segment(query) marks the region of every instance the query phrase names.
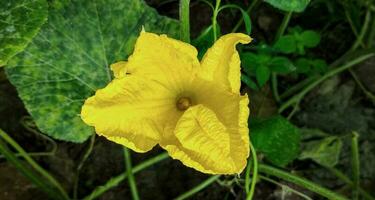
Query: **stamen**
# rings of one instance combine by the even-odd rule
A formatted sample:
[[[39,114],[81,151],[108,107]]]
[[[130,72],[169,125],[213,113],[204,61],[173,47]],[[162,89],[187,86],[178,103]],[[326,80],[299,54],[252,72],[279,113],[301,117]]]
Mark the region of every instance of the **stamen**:
[[[187,97],[183,97],[179,98],[176,104],[176,106],[179,110],[183,111],[187,109],[192,105],[191,100]]]

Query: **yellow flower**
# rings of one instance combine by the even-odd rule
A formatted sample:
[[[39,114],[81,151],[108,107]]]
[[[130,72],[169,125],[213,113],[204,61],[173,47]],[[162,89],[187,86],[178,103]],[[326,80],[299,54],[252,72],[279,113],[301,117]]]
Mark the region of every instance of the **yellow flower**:
[[[240,88],[240,59],[235,47],[237,43],[247,44],[252,40],[249,36],[239,33],[229,34],[221,37],[207,52],[200,63],[197,57],[197,50],[189,44],[169,38],[165,35],[158,35],[142,31],[136,42],[133,54],[129,57],[127,62],[123,61],[110,65],[115,77],[105,88],[97,90],[95,95],[87,99],[82,107],[81,116],[84,122],[95,127],[96,132],[110,140],[123,145],[137,152],[145,152],[150,150],[158,144],[167,151],[172,158],[180,160],[184,164],[204,173],[217,174],[230,174],[239,173],[244,169],[249,153],[249,140],[247,122],[249,114],[247,95],[241,96],[239,92]]]

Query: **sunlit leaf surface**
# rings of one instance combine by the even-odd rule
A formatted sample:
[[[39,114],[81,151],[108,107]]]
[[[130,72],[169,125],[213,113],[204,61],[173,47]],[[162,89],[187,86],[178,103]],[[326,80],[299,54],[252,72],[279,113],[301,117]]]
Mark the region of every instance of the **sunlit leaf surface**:
[[[0,67],[6,64],[9,59],[24,49],[31,40],[38,32],[40,28],[47,18],[48,9],[46,0],[1,0],[0,3]]]
[[[80,118],[79,113],[84,100],[93,94],[96,90],[105,86],[111,80],[111,73],[108,66],[115,61],[126,59],[131,52],[135,41],[141,31],[142,25],[148,31],[159,33],[166,33],[175,38],[178,28],[177,21],[158,15],[156,11],[146,5],[143,1],[135,0],[75,0],[70,2],[61,1],[52,1],[49,13],[49,20],[26,50],[10,61],[7,70],[7,74],[10,80],[16,87],[23,102],[42,132],[57,139],[76,142],[83,142],[93,133],[93,129],[83,123]]]

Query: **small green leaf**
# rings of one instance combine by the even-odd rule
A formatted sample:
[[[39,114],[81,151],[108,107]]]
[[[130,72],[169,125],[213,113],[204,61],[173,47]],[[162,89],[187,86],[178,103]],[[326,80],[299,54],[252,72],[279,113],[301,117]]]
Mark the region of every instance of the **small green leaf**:
[[[277,51],[288,54],[296,52],[297,48],[297,45],[295,37],[292,35],[287,35],[280,37],[281,38],[277,41],[276,42],[274,46],[273,46]]]
[[[260,87],[261,87],[269,80],[271,72],[269,68],[267,66],[263,65],[260,65],[256,67],[256,78]]]
[[[245,26],[246,33],[249,35],[251,34],[252,25],[250,16],[248,14],[245,10],[241,9],[240,10],[242,14],[243,19]]]
[[[275,7],[284,11],[291,12],[303,12],[307,6],[309,4],[310,0],[266,0],[264,1]]]
[[[74,142],[83,142],[94,133],[94,129],[84,124],[79,115],[83,104],[86,99],[94,94],[96,90],[104,87],[111,79],[110,64],[120,60],[125,60],[132,51],[135,41],[143,26],[147,32],[165,33],[173,37],[177,36],[179,32],[179,23],[175,20],[158,15],[155,9],[148,6],[144,1],[136,0],[80,0],[78,1],[71,1],[67,4],[62,4],[58,1],[51,1],[59,3],[50,7],[48,21],[26,50],[11,59],[6,70],[9,79],[16,88],[27,109],[42,132],[54,138]]]
[[[296,68],[294,65],[288,58],[284,57],[274,57],[269,64],[269,66],[272,72],[274,72],[284,74],[290,73],[296,70]]]
[[[328,66],[325,60],[321,59],[316,59],[312,61],[312,68],[317,72],[322,74],[328,71]]]
[[[249,77],[243,74],[241,74],[241,81],[245,83],[248,87],[254,90],[258,90],[258,88],[255,82]]]
[[[317,32],[309,30],[308,31],[304,31],[300,36],[301,42],[305,47],[312,48],[317,46],[320,42],[321,37],[320,36]]]
[[[331,136],[320,139],[318,139],[311,141],[305,143],[302,151],[299,157],[299,159],[303,160],[304,159],[311,159],[315,161],[317,163],[324,166],[329,167],[333,167],[338,163],[343,143],[341,139],[338,137],[334,136]]]
[[[314,59],[300,58],[295,61],[295,65],[297,68],[296,72],[299,73],[310,75],[317,74],[323,74],[328,70],[328,66],[325,60],[319,59]]]
[[[258,45],[256,46],[255,47],[258,54],[262,54],[269,55],[273,54],[275,50],[274,48],[268,45],[263,41],[260,41]]]
[[[287,120],[280,116],[276,116],[265,120],[250,120],[250,137],[253,144],[257,151],[263,153],[268,160],[274,164],[280,166],[285,166],[296,158],[297,158],[300,150],[300,134],[299,129],[292,124]]]
[[[240,58],[241,56],[241,64],[244,71],[247,75],[255,75],[255,71],[257,66],[259,65],[258,62],[259,62],[258,55],[255,54],[250,52],[243,52],[245,53],[241,53]]]
[[[305,58],[300,58],[295,61],[295,65],[297,68],[296,72],[299,73],[307,73],[311,71],[311,67],[310,60],[309,60]]]
[[[2,0],[0,4],[0,67],[6,64],[9,59],[24,49],[38,32],[40,28],[45,22],[47,20],[48,10],[48,6],[46,0]]]

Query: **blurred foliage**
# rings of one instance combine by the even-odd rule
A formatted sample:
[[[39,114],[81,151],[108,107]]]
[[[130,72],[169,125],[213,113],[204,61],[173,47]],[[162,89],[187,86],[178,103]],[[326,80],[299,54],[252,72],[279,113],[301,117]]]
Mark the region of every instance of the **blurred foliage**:
[[[299,154],[299,159],[303,160],[304,159],[311,159],[317,163],[323,166],[329,167],[333,167],[339,162],[339,158],[342,148],[343,143],[341,138],[337,136],[331,136],[319,130],[302,129],[303,142],[303,149],[300,155]]]
[[[296,117],[298,123],[311,128],[323,130],[327,133],[325,137],[326,141],[332,140],[330,144],[333,146],[327,144],[330,149],[332,156],[338,154],[339,147],[338,140],[342,140],[338,136],[342,137],[349,134],[353,131],[356,131],[360,133],[360,148],[361,174],[362,178],[368,178],[373,179],[375,176],[374,162],[375,156],[375,125],[375,111],[372,107],[368,107],[358,103],[358,97],[354,96],[354,86],[353,82],[341,83],[339,78],[337,77],[327,81],[319,88],[315,97],[305,104],[306,107]],[[349,137],[345,137],[347,139],[343,142],[342,153],[339,159],[340,166],[346,166],[350,165],[350,144]],[[308,131],[304,137],[313,137],[313,132]],[[345,171],[350,172],[350,169],[344,168]],[[318,163],[323,164],[320,160]]]

